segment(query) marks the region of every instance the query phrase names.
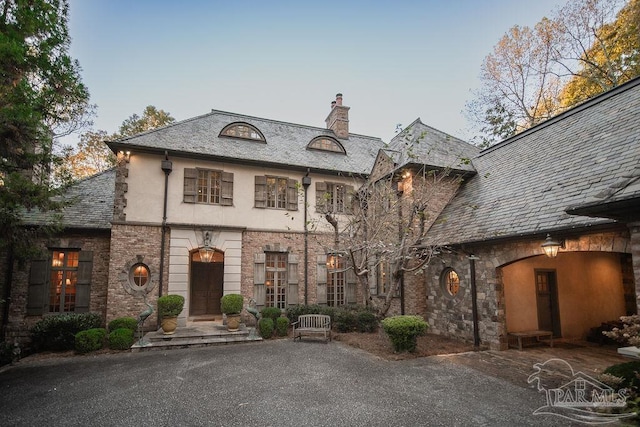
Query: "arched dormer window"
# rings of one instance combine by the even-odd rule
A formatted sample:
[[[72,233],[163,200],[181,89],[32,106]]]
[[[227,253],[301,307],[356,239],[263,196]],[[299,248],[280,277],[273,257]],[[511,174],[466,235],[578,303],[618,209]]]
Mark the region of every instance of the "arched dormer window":
[[[227,137],[245,139],[249,140],[256,141],[266,142],[264,135],[255,127],[246,123],[233,123],[228,125],[221,131],[219,136],[223,137]]]
[[[346,151],[342,145],[338,141],[333,138],[324,136],[320,136],[315,138],[308,144],[307,148],[310,149],[316,150],[333,152],[337,153],[346,154]]]

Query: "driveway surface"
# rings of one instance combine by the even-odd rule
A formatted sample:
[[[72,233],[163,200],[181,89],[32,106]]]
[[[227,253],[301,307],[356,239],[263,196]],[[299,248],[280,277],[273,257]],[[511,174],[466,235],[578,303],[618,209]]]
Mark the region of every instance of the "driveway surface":
[[[552,415],[533,415],[534,411],[545,404],[545,395],[525,383],[518,385],[481,372],[446,358],[436,357],[390,362],[338,343],[277,341],[192,349],[46,359],[21,363],[0,371],[0,426],[375,426],[476,426],[571,425],[568,420]]]

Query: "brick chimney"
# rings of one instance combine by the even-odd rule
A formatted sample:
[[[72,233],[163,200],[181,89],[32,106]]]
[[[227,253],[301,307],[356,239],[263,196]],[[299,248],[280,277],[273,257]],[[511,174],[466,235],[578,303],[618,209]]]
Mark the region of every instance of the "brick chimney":
[[[338,93],[336,96],[336,100],[331,103],[331,110],[326,120],[327,129],[332,130],[339,139],[349,139],[349,125],[348,112],[350,108],[342,105],[342,94]]]

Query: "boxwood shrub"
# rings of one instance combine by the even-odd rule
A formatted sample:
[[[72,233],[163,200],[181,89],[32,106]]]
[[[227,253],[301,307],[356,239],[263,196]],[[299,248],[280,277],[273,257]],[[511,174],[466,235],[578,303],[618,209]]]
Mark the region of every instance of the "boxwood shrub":
[[[103,348],[105,338],[107,333],[106,329],[102,328],[95,328],[87,330],[78,332],[75,337],[75,351],[78,353],[86,353],[99,350]]]
[[[286,317],[278,317],[276,320],[275,325],[276,336],[281,337],[287,336],[288,332],[289,323],[289,319]]]
[[[134,341],[134,333],[131,329],[125,328],[119,328],[111,332],[108,337],[109,348],[115,350],[127,350],[133,345]]]
[[[110,332],[120,328],[125,328],[133,330],[134,332],[137,330],[137,326],[138,322],[136,318],[132,317],[120,317],[111,321],[108,325],[108,329]]]
[[[274,329],[274,324],[273,319],[269,318],[261,318],[259,322],[258,323],[258,329],[260,336],[264,339],[268,339],[272,337]]]
[[[640,361],[631,361],[623,363],[610,366],[604,370],[604,374],[610,374],[623,379],[620,385],[621,388],[627,387],[628,388],[636,388],[640,387],[640,380],[635,373],[640,373]]]
[[[411,352],[415,351],[417,344],[417,337],[424,334],[428,326],[427,322],[419,316],[411,315],[405,315],[403,316],[395,316],[387,318],[382,321],[383,328],[389,337],[392,343],[395,352]]]
[[[264,318],[271,318],[275,324],[278,318],[280,318],[282,313],[280,308],[274,307],[267,307],[261,310],[261,317]]]
[[[298,319],[299,315],[306,314],[322,314],[329,315],[333,322],[336,315],[336,310],[334,307],[315,305],[298,305],[289,307],[286,311],[286,315],[289,319],[291,324],[299,320]]]
[[[96,313],[68,313],[70,314],[51,315],[45,317],[36,323],[31,330],[32,345],[34,351],[62,351],[74,349],[75,343],[75,335],[81,331],[101,327],[103,323],[101,316]]]

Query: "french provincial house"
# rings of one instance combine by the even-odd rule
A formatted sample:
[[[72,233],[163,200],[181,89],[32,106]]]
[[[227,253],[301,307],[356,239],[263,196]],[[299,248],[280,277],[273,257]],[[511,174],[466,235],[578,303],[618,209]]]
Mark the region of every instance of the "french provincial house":
[[[386,145],[379,139],[348,132],[348,110],[338,94],[327,119],[325,129],[218,111],[108,144],[118,156],[118,167],[79,182],[69,194],[78,201],[63,214],[64,233],[43,243],[48,256],[23,269],[9,269],[9,304],[4,305],[3,328],[7,339],[28,337],[28,327],[43,316],[66,311],[98,311],[108,320],[121,316],[135,316],[161,294],[181,293],[187,300],[179,324],[220,318],[220,296],[237,292],[260,307],[318,303],[335,306],[363,301],[353,275],[344,271],[344,260],[332,253],[331,227],[309,228],[311,222],[323,223],[323,212],[350,216],[354,191],[364,183],[394,176],[403,197],[425,184],[418,170],[450,170],[451,179],[440,182],[429,209],[426,245],[437,247],[439,252],[423,270],[405,275],[402,291],[394,297],[391,313],[424,315],[433,332],[506,349],[509,333],[544,329],[566,339],[585,339],[591,329],[626,314],[637,313],[640,275],[640,79],[636,79],[483,151],[465,142],[425,125],[418,119]],[[545,256],[542,245],[548,239],[560,247],[556,257]],[[372,293],[382,298],[386,288],[380,277],[372,282]],[[27,220],[35,223],[43,219],[34,213]]]

